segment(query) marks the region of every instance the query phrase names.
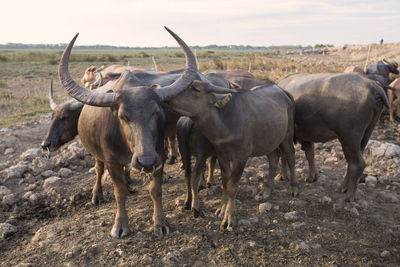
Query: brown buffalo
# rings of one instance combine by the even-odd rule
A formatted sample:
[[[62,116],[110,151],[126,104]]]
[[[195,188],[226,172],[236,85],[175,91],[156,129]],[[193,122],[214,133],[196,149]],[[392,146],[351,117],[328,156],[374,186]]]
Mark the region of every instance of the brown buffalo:
[[[390,121],[394,121],[394,117],[395,113],[398,117],[400,114],[400,78],[396,78],[389,86],[388,95],[390,107],[389,111],[390,117]]]
[[[358,74],[336,73],[326,73],[324,74],[293,74],[283,79],[279,85],[293,95],[295,102],[295,137],[301,143],[309,164],[309,174],[306,180],[311,182],[317,180],[317,173],[314,162],[314,142],[326,142],[330,140],[339,139],[348,165],[346,174],[340,190],[344,195],[344,200],[354,200],[358,180],[362,174],[365,167],[365,163],[362,156],[363,151],[378,120],[384,106],[389,106],[387,98],[382,88],[376,83]]]
[[[41,144],[42,149],[50,151],[55,151],[63,145],[72,140],[78,135],[78,120],[84,104],[75,100],[68,101],[58,105],[55,102],[53,96],[53,82],[52,79],[49,91],[49,100],[50,106],[53,112],[52,114],[50,126],[44,140]],[[104,164],[96,159],[95,172],[96,170],[96,181],[92,191],[92,203],[95,205],[99,205],[103,203],[104,199],[101,182],[104,171]],[[129,170],[125,165],[124,170],[126,184],[131,184]]]
[[[344,71],[344,73],[358,73],[362,75],[365,75],[365,72],[358,66],[348,66]]]
[[[253,78],[254,80],[255,76],[253,74],[248,71],[240,70],[208,70],[204,72],[204,75],[212,74],[216,74],[228,80],[233,77],[240,77]]]
[[[169,100],[190,86],[197,73],[197,68],[193,54],[184,42],[172,31],[168,30],[183,49],[186,59],[186,68],[182,74],[172,75],[157,74],[152,79],[161,85],[157,87],[149,87],[144,80],[140,80],[131,72],[125,71],[118,80],[108,83],[94,91],[90,91],[78,85],[71,77],[68,70],[68,62],[72,48],[77,36],[75,36],[65,50],[60,60],[59,71],[60,80],[63,86],[72,97],[85,104],[80,115],[78,123],[78,131],[83,145],[95,158],[106,166],[110,174],[114,187],[114,192],[117,204],[117,211],[114,225],[111,231],[112,237],[123,237],[129,233],[128,218],[125,207],[125,202],[127,194],[127,188],[124,182],[124,174],[123,167],[130,163],[131,168],[151,173],[150,188],[150,193],[154,206],[153,216],[155,233],[160,235],[169,233],[169,226],[162,209],[162,192],[161,188],[163,171],[164,155],[163,139],[164,135],[164,111],[157,103]]]
[[[89,87],[91,84],[95,88],[104,84],[111,80],[115,79],[115,76],[113,76],[113,73],[117,73],[120,74],[124,72],[124,71],[141,72],[157,72],[156,69],[142,69],[131,66],[115,65],[113,65],[106,67],[104,65],[100,67],[95,66],[91,66],[86,69],[84,74],[82,78],[81,79],[81,83],[86,86],[84,87]],[[103,80],[101,84],[96,84],[96,82],[98,83],[100,79],[101,76]]]

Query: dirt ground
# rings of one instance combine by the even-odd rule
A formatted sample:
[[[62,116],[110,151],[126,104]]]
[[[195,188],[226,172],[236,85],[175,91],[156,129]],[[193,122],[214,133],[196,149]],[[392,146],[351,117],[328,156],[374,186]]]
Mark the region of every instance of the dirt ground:
[[[1,266],[144,266],[279,266],[400,266],[400,214],[398,198],[391,201],[384,197],[387,191],[400,197],[400,176],[386,177],[384,169],[368,169],[379,180],[373,187],[365,184],[359,184],[356,202],[346,204],[344,209],[335,209],[335,191],[345,172],[346,164],[338,142],[332,142],[316,147],[316,161],[320,170],[320,179],[312,184],[304,183],[307,167],[304,154],[296,147],[296,172],[300,179],[300,195],[294,199],[286,193],[285,181],[275,181],[275,189],[271,197],[266,200],[267,211],[259,212],[259,203],[254,198],[260,184],[260,180],[269,168],[265,157],[255,158],[249,160],[242,178],[237,198],[238,224],[233,231],[219,231],[220,219],[214,215],[220,201],[221,190],[218,169],[214,180],[215,186],[201,191],[201,206],[205,217],[194,218],[190,211],[181,211],[185,189],[180,162],[165,167],[166,182],[163,186],[163,207],[173,231],[166,237],[156,237],[152,230],[152,203],[148,193],[148,182],[146,177],[134,176],[136,192],[129,196],[127,204],[131,234],[124,239],[113,239],[109,234],[114,220],[115,204],[111,182],[108,175],[104,180],[105,205],[93,206],[90,202],[94,173],[90,170],[94,162],[87,154],[78,156],[78,161],[60,163],[73,171],[50,191],[44,188],[42,175],[25,174],[21,179],[3,179],[1,185],[6,186],[17,195],[24,193],[27,187],[42,196],[34,203],[21,199],[11,207],[2,206],[1,223],[9,223],[17,229],[0,240]],[[34,122],[1,129],[1,146],[14,149],[13,153],[0,156],[1,162],[16,163],[21,154],[29,148],[37,148],[46,132],[50,115],[44,115]],[[379,122],[371,139],[400,144],[400,138],[396,126],[385,119]],[[60,158],[71,146],[66,145],[60,151],[52,153],[51,159]],[[59,173],[60,165],[51,168],[55,173]],[[80,144],[76,139],[72,144]]]

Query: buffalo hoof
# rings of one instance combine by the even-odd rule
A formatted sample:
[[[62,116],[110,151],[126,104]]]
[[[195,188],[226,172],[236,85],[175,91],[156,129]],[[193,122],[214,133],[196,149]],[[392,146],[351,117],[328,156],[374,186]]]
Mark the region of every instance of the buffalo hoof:
[[[198,190],[199,192],[204,189],[205,189],[207,188],[203,185],[199,185]]]
[[[274,178],[275,182],[276,181],[284,180],[284,178],[281,173],[278,173]]]
[[[117,238],[122,238],[128,235],[130,231],[129,228],[117,226],[114,226],[111,231],[111,233],[110,233],[112,237]]]
[[[170,229],[168,225],[157,225],[159,226],[154,226],[154,234],[159,237],[165,236],[169,234],[170,233]]]
[[[138,191],[134,189],[129,188],[128,191],[128,193],[132,195],[132,194],[136,194]]]
[[[367,174],[363,174],[363,176],[362,174],[359,180],[359,183],[365,183],[366,180],[365,179],[367,176]]]
[[[298,186],[290,186],[288,190],[289,194],[293,197],[297,197],[299,193],[299,191]]]
[[[193,214],[194,218],[203,217],[204,217],[204,215],[201,211],[196,209],[192,209]]]
[[[220,226],[220,230],[225,230],[232,231],[235,225],[234,221],[231,219],[226,219],[228,220],[223,220]]]
[[[309,183],[312,183],[317,181],[318,180],[318,176],[316,172],[314,175],[310,175],[306,177],[305,181]]]
[[[92,198],[92,201],[91,201],[94,206],[96,206],[104,204],[105,201],[103,201],[105,200],[97,197]]]
[[[169,159],[165,162],[170,165],[175,164],[176,160],[176,157],[174,156],[173,156],[169,157]]]
[[[224,217],[225,213],[225,209],[221,208],[219,208],[215,213],[216,216],[220,217]]]

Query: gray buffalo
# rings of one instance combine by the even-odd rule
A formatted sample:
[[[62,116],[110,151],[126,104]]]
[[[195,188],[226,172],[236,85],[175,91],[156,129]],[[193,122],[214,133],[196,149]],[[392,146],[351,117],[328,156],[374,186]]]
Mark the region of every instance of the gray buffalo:
[[[294,74],[283,79],[279,85],[293,95],[296,104],[295,123],[295,136],[302,146],[309,164],[309,173],[307,181],[311,182],[317,180],[317,173],[314,162],[314,142],[326,142],[330,140],[338,139],[342,146],[344,154],[348,164],[347,171],[343,182],[340,187],[340,192],[345,193],[344,200],[354,200],[358,180],[363,172],[365,165],[362,155],[363,151],[380,116],[383,106],[389,107],[387,98],[382,88],[376,83],[358,74],[342,73],[326,73],[324,74]]]
[[[298,195],[298,185],[294,170],[294,148],[293,144],[294,122],[294,102],[292,97],[275,84],[260,86],[252,90],[233,90],[213,85],[209,82],[196,80],[193,85],[165,103],[179,114],[190,117],[213,146],[220,165],[223,188],[221,207],[215,213],[223,217],[221,228],[231,228],[234,222],[235,208],[235,200],[239,181],[248,158],[254,156],[271,155],[270,164],[270,177],[264,181],[264,186],[267,191],[271,189],[273,180],[279,159],[279,155],[273,152],[279,148],[290,169],[290,183],[288,191],[294,195]],[[218,100],[213,93],[232,93],[231,97],[224,106],[214,104]]]
[[[374,80],[378,82],[386,89],[386,87],[394,80],[389,77],[389,73],[399,74],[398,65],[396,62],[390,62],[384,59],[382,61],[378,61],[377,63],[370,64],[367,68],[366,72],[366,76],[370,79]]]
[[[177,41],[183,50],[186,58],[186,66],[183,73],[172,76],[158,75],[153,78],[152,84],[160,84],[160,86],[148,86],[146,82],[137,78],[132,72],[126,71],[116,80],[108,83],[94,91],[90,91],[78,85],[71,77],[68,70],[68,62],[72,48],[77,36],[74,37],[65,50],[61,58],[59,66],[59,74],[62,85],[72,97],[85,104],[80,115],[78,123],[78,131],[83,145],[94,157],[106,166],[110,174],[114,187],[114,193],[117,204],[117,210],[114,224],[110,234],[114,237],[123,237],[129,233],[128,220],[125,205],[127,193],[127,188],[124,182],[124,174],[123,167],[129,165],[137,170],[151,173],[150,186],[149,190],[154,206],[153,217],[155,234],[161,235],[169,233],[169,226],[162,209],[162,192],[161,188],[164,159],[164,120],[165,116],[163,110],[158,103],[168,101],[190,86],[197,73],[197,68],[194,55],[183,41],[173,32],[169,31]]]

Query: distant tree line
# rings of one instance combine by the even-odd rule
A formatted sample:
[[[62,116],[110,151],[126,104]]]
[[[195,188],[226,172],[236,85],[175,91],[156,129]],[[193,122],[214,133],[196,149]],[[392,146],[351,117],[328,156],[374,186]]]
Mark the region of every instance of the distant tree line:
[[[311,46],[304,47],[300,45],[269,46],[262,46],[240,45],[219,45],[211,44],[213,45],[201,46],[192,46],[193,49],[227,50],[257,50],[280,49],[301,49],[308,48]],[[100,45],[87,45],[83,46],[74,46],[74,49],[87,50],[143,50],[166,49],[181,49],[178,47],[166,47],[168,46],[160,47],[134,47],[122,46]],[[59,50],[63,50],[68,44],[33,44],[11,43],[5,44],[0,44],[0,49],[39,49],[43,50],[46,49]]]

